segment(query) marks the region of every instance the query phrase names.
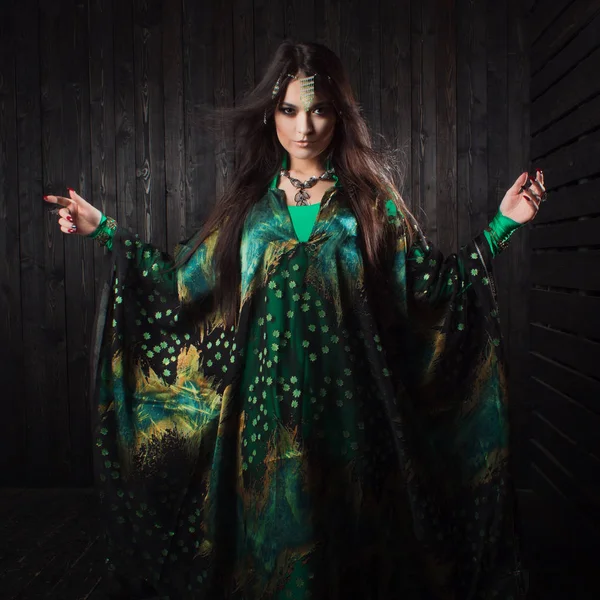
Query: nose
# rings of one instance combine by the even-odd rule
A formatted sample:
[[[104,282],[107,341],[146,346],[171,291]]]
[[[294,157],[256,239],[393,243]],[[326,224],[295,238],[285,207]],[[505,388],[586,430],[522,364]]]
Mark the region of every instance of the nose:
[[[305,137],[313,131],[312,119],[311,121],[310,112],[303,111],[299,111],[296,124],[299,137]]]

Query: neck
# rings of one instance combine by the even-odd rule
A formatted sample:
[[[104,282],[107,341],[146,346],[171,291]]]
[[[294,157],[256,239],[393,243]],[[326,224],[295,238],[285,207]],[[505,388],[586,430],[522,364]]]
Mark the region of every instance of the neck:
[[[312,176],[320,176],[325,170],[325,160],[320,157],[317,157],[309,159],[300,159],[293,157],[290,154],[288,171],[295,173],[300,178],[304,178],[306,179]]]

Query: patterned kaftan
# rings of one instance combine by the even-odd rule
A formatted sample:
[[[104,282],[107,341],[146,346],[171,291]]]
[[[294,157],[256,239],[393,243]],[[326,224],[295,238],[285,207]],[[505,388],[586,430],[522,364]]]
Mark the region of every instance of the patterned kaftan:
[[[209,301],[214,279],[212,260],[217,231],[176,274],[163,272],[174,260],[121,227],[113,238],[114,269],[98,318],[95,369],[97,419],[95,462],[102,503],[106,511],[107,566],[125,589],[137,589],[143,579],[157,591],[144,595],[126,591],[123,597],[179,599],[349,599],[524,599],[510,467],[505,368],[495,298],[490,288],[492,249],[483,233],[446,259],[420,234],[407,250],[400,219],[391,211],[389,225],[397,229],[397,248],[389,273],[390,291],[386,300],[395,319],[381,332],[366,286],[356,220],[337,184],[325,194],[309,241],[298,242],[282,192],[271,187],[254,206],[246,220],[241,243],[241,308],[238,328],[225,328]]]

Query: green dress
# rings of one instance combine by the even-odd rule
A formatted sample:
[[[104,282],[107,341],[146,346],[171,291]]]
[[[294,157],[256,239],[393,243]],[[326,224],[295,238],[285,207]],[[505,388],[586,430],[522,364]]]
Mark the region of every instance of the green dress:
[[[326,192],[319,206],[288,207],[275,179],[247,216],[241,240],[241,307],[238,327],[227,327],[209,301],[214,282],[212,255],[218,231],[208,238],[179,271],[165,271],[175,260],[119,226],[111,240],[113,269],[98,315],[94,369],[96,419],[95,467],[106,517],[107,567],[125,596],[172,599],[348,599],[520,599],[525,597],[511,473],[505,363],[492,277],[492,257],[500,250],[486,231],[446,258],[420,233],[408,249],[401,221],[390,202],[389,225],[398,233],[395,253],[389,267],[389,287],[376,298],[368,291],[355,218],[339,181]],[[492,226],[505,232],[518,226],[497,215]],[[192,244],[194,238],[176,248],[175,259]]]

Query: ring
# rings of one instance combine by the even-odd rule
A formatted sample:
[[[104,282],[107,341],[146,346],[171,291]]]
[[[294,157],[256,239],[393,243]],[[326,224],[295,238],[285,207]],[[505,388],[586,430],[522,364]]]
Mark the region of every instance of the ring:
[[[528,177],[527,183],[522,186],[521,185],[520,192],[521,193],[527,190],[533,186],[533,181],[529,178]]]
[[[61,209],[65,207],[63,207],[59,206],[59,207],[49,210],[49,213],[53,215],[54,215],[58,214]],[[70,215],[70,212],[68,208],[67,211]]]

